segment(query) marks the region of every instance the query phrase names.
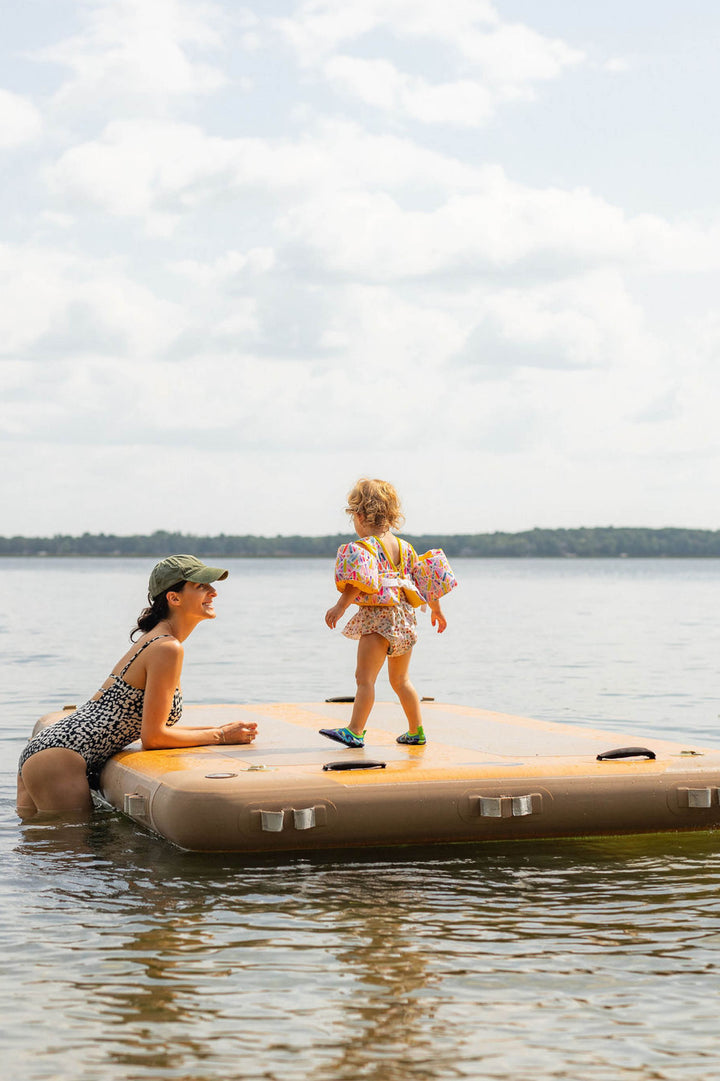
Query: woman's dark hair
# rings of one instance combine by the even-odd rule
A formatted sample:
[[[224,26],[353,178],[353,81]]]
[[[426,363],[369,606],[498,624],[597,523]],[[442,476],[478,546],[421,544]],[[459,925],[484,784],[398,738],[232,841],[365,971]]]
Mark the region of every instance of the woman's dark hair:
[[[167,596],[168,592],[181,592],[187,583],[183,580],[174,584],[153,599],[149,596],[150,605],[143,610],[138,617],[136,625],[129,635],[132,642],[138,633],[146,633],[150,631],[160,622],[168,617],[169,611]]]

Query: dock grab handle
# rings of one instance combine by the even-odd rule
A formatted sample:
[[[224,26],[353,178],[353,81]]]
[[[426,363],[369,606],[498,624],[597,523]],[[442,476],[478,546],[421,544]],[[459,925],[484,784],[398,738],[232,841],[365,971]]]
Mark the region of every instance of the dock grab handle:
[[[652,760],[656,759],[656,755],[653,751],[643,747],[626,747],[608,751],[597,755],[597,761],[622,759],[626,758],[642,756]]]
[[[355,699],[355,695],[343,695],[341,696],[329,697],[325,699],[325,703],[354,703]],[[422,696],[421,701],[426,702],[436,701],[433,696]]]
[[[351,761],[337,761],[324,764],[322,768],[325,771],[335,771],[361,769],[383,769],[387,767],[385,762],[369,760],[353,760]]]

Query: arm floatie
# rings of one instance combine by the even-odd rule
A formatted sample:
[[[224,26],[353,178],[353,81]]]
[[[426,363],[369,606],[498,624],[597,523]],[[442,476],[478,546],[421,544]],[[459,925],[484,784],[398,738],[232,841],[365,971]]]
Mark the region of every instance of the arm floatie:
[[[457,586],[457,582],[446,556],[441,549],[433,549],[419,556],[412,569],[412,576],[419,592],[429,601],[434,601],[447,594]]]
[[[379,590],[378,562],[373,552],[364,546],[353,542],[342,545],[338,550],[335,567],[335,580],[337,588],[341,593],[349,584],[365,593],[375,593]]]

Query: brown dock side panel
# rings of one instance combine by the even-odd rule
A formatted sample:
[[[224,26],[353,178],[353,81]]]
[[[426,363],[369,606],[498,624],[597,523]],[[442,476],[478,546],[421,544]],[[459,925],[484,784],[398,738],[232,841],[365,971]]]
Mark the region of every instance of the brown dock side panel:
[[[184,718],[188,724],[216,724],[238,717],[258,721],[259,733],[254,745],[144,751],[136,744],[115,756],[102,771],[102,798],[143,827],[185,850],[253,853],[506,840],[709,829],[720,826],[720,750],[659,739],[537,721],[462,706],[424,703],[426,747],[404,747],[394,741],[404,727],[399,705],[377,703],[363,749],[349,750],[326,741],[318,729],[346,725],[351,707],[350,703],[276,703],[186,707]],[[44,717],[43,725],[62,715]]]

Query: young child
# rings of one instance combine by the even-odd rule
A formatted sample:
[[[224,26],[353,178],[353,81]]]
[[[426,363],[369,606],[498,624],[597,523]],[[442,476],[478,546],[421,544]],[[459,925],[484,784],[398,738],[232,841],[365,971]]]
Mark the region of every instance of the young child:
[[[430,605],[432,625],[442,634],[447,624],[438,600],[458,584],[443,553],[437,548],[418,557],[411,545],[390,532],[404,521],[398,496],[393,486],[386,481],[360,479],[349,494],[346,511],[352,518],[359,540],[340,546],[335,567],[335,582],[342,596],[325,614],[326,624],[333,629],[352,602],[360,606],[341,633],[358,641],[356,677],[357,688],[351,719],[347,728],[321,729],[321,734],[348,747],[364,747],[365,725],[374,703],[376,679],[386,659],[390,684],[398,696],[408,722],[408,731],[397,738],[397,743],[417,746],[425,744],[419,697],[408,677],[410,658],[417,639],[417,624],[414,608],[426,603]]]

